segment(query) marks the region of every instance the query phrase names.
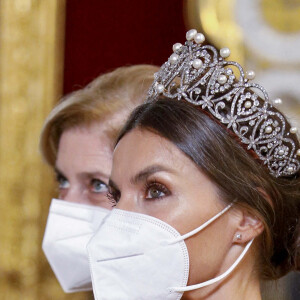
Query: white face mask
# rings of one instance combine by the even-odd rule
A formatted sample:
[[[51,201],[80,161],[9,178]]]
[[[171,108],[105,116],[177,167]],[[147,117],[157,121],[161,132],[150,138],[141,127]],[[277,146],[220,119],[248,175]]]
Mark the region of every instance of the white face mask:
[[[53,199],[51,204],[42,246],[44,252],[60,284],[65,292],[87,291],[92,289],[91,279],[89,265],[86,248],[87,244],[109,211],[109,210],[99,207],[73,203],[61,200]]]
[[[111,213],[105,220],[88,244],[87,248],[89,256],[94,293],[95,299],[126,300],[160,299],[176,300],[180,299],[184,291],[194,290],[214,283],[226,277],[236,266],[245,255],[253,241],[249,242],[242,253],[232,266],[223,274],[213,279],[196,285],[186,286],[189,274],[189,256],[184,240],[202,230],[228,210],[233,205],[228,205],[225,209],[198,228],[182,236],[172,227],[166,223],[151,216],[115,209]]]

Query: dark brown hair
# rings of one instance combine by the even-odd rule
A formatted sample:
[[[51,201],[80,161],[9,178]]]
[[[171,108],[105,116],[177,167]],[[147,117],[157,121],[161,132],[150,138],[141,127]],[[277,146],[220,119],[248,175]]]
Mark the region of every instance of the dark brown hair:
[[[261,252],[260,271],[262,279],[276,279],[290,271],[299,268],[299,224],[298,220],[300,209],[300,178],[299,173],[289,178],[276,178],[269,174],[268,168],[258,162],[233,138],[231,134],[209,116],[187,102],[161,99],[155,102],[143,104],[134,110],[119,136],[117,142],[127,133],[136,127],[152,131],[172,142],[196,164],[218,187],[224,200],[231,203],[236,198],[238,204],[246,207],[264,223],[265,229],[261,237]]]

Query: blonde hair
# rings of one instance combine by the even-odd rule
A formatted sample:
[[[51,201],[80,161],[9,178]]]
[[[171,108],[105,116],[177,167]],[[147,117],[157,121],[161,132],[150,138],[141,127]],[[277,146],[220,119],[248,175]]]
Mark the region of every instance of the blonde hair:
[[[80,126],[88,126],[95,122],[108,123],[109,127],[108,134],[111,138],[115,137],[123,124],[119,122],[114,121],[113,116],[121,112],[125,112],[124,120],[133,108],[144,101],[146,97],[147,91],[153,81],[153,74],[158,71],[158,67],[150,65],[136,65],[134,66],[120,67],[111,72],[101,75],[95,79],[85,87],[70,94],[63,98],[50,113],[45,121],[41,134],[40,141],[40,147],[42,155],[46,162],[52,166],[55,165],[59,142],[62,133],[67,129]]]

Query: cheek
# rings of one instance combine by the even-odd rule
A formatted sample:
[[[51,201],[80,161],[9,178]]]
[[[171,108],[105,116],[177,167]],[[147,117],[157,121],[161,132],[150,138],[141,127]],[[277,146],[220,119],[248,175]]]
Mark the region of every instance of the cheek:
[[[137,208],[137,212],[145,214],[156,218],[161,220],[174,227],[174,225],[180,218],[181,213],[182,215],[181,207],[181,203],[175,197],[169,196],[168,197],[161,199],[151,200],[147,200],[141,199],[141,201],[137,201],[138,203]],[[177,230],[176,226],[175,227]]]
[[[231,238],[234,234],[227,226],[227,218],[223,215],[204,229],[197,234],[185,240],[189,254],[190,266],[188,285],[196,284],[213,278],[217,276],[231,244]],[[182,235],[187,233],[197,228],[207,221],[211,217],[218,213],[223,208],[211,210],[211,208],[196,208],[184,199],[172,197],[168,200],[161,200],[154,205],[149,205],[146,214],[159,218],[173,227]]]
[[[109,210],[112,210],[113,208],[113,206],[111,202],[104,201],[96,204],[94,205],[105,208]]]
[[[227,253],[230,248],[232,239],[231,238],[233,233],[229,227],[225,217],[223,220],[221,216],[221,218],[212,223],[207,227],[194,236],[185,241],[188,249],[190,261],[190,271],[188,285],[200,283],[211,279],[219,275]]]

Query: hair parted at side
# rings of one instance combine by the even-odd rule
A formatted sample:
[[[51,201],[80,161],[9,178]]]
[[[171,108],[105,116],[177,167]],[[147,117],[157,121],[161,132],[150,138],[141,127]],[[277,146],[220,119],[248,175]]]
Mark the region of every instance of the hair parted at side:
[[[95,79],[85,87],[70,94],[63,98],[50,113],[45,121],[41,134],[40,141],[40,147],[42,155],[46,162],[54,167],[60,138],[64,130],[79,126],[87,126],[95,122],[107,123],[107,131],[109,136],[114,139],[123,124],[117,123],[113,121],[113,116],[124,111],[124,121],[129,113],[135,107],[146,99],[147,92],[153,80],[154,73],[158,71],[158,67],[151,65],[132,65],[118,68],[111,72],[101,75]]]
[[[221,125],[200,109],[185,101],[179,101],[166,99],[161,96],[157,101],[147,103],[140,106],[135,109],[120,133],[117,143],[129,132],[134,129],[149,130],[165,138],[174,144],[198,166],[217,186],[224,201],[231,202],[237,198],[237,205],[241,205],[263,222],[265,229],[261,236],[260,253],[258,257],[259,271],[262,279],[277,279],[292,270],[300,269],[300,227],[299,223],[300,207],[300,177],[298,173],[291,177],[273,177],[267,168],[244,149],[242,145]]]

